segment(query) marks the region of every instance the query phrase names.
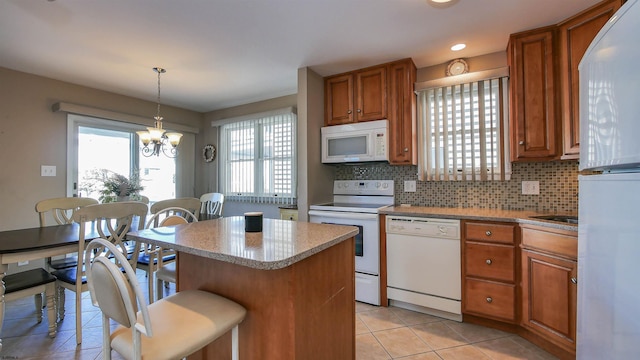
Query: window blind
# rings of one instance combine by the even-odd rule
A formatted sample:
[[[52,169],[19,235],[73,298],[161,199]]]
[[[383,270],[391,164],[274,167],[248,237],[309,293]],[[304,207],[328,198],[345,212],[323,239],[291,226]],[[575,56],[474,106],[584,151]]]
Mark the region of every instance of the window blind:
[[[291,113],[267,116],[256,119],[225,124],[221,126],[221,156],[223,165],[221,187],[228,200],[260,203],[289,204],[295,203],[296,186],[295,153],[296,114]]]
[[[460,180],[508,180],[510,176],[510,164],[506,155],[508,147],[505,146],[508,108],[508,77],[494,78],[425,89],[418,92],[419,118],[419,179],[423,181]]]

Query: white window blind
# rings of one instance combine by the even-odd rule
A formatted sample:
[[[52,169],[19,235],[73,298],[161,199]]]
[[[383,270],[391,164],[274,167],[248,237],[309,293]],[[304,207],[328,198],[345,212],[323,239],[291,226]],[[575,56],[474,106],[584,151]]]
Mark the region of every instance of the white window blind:
[[[418,92],[419,102],[419,179],[425,181],[456,180],[508,180],[510,176],[510,164],[508,160],[506,135],[508,114],[508,77],[501,77],[425,89]]]
[[[223,168],[221,172],[221,188],[227,200],[243,201],[260,203],[289,204],[295,203],[296,187],[295,155],[296,117],[294,113],[272,115],[254,119],[225,124],[221,126],[221,147],[220,151]]]

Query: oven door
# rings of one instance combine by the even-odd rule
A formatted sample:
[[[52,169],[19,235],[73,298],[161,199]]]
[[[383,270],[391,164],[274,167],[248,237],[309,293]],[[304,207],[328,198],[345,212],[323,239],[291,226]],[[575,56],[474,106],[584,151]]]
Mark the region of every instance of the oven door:
[[[322,223],[355,226],[359,228],[359,233],[355,237],[355,271],[373,275],[379,275],[379,219],[378,214],[368,213],[338,212],[318,210],[309,210],[309,221],[313,223]]]

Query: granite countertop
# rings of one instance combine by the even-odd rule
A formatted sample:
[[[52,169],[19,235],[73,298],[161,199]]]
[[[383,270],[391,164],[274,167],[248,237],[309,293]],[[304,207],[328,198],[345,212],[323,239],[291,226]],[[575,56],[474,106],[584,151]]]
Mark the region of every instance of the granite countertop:
[[[525,224],[538,225],[556,229],[572,231],[577,231],[579,227],[575,224],[571,224],[555,221],[530,218],[531,216],[550,215],[531,211],[504,210],[492,209],[456,208],[426,207],[416,206],[392,206],[384,208],[380,212],[381,214],[401,216],[411,216],[424,217],[443,218],[467,220],[492,221],[512,222]],[[553,214],[556,215],[576,215],[574,214]]]
[[[333,225],[273,219],[263,219],[263,232],[244,233],[244,216],[235,216],[169,227],[163,227],[128,233],[127,238],[195,255],[258,269],[269,270],[284,268],[354,236],[358,233],[358,228],[353,226]]]

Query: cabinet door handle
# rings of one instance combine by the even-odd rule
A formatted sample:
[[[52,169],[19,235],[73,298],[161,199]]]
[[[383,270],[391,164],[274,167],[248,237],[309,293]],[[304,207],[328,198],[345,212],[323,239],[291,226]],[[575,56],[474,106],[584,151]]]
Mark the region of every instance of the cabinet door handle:
[[[352,114],[352,110],[348,110],[347,112],[348,114]]]
[[[357,112],[360,113],[362,112],[361,109],[357,109]]]
[[[488,230],[485,232],[486,236],[491,236],[492,234],[493,233],[489,230]]]
[[[519,140],[519,145],[524,145],[525,143],[525,142],[521,140],[520,142]]]
[[[577,284],[577,278],[573,277],[570,279],[573,284]]]
[[[492,303],[493,299],[491,297],[487,297],[486,299],[487,303]]]
[[[410,150],[408,148],[404,148],[404,152],[408,152]]]
[[[492,260],[490,259],[488,259],[485,261],[487,265],[491,265],[492,264]]]

